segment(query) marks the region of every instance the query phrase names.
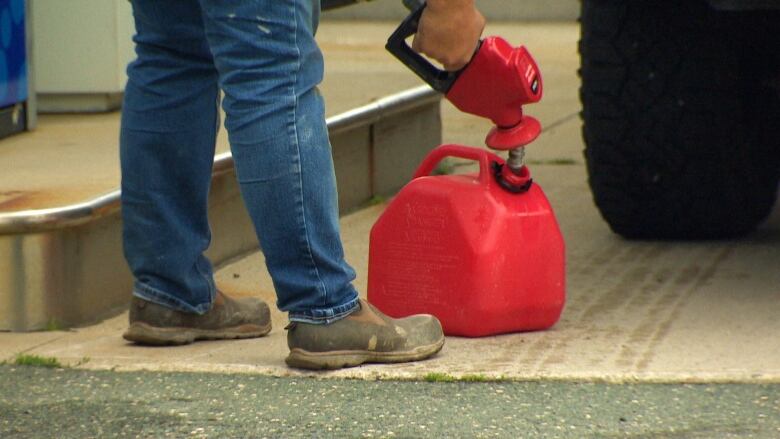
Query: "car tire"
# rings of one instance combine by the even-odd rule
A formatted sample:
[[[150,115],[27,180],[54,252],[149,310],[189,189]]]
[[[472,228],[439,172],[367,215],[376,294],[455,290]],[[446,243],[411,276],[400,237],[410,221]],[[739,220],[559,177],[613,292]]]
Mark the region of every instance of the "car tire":
[[[581,90],[583,133],[589,182],[597,207],[614,232],[630,239],[702,239],[729,238],[747,234],[768,216],[776,200],[780,173],[780,35],[776,30],[780,19],[778,11],[744,12],[717,12],[702,1],[649,1],[583,0],[581,18]]]

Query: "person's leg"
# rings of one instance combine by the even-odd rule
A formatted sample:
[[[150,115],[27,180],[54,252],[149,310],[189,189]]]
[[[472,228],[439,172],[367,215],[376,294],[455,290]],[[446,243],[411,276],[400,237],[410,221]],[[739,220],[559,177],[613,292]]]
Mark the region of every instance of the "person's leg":
[[[327,323],[343,317],[357,308],[357,294],[351,283],[355,277],[354,270],[345,262],[340,238],[335,177],[322,100],[316,88],[323,76],[323,59],[314,39],[313,5],[311,0],[200,0],[203,7],[206,33],[220,76],[228,132],[243,196],[255,226],[276,290],[279,309],[289,312],[291,321]]]
[[[136,280],[134,290],[136,296],[184,311],[202,313],[208,310],[216,294],[211,265],[203,254],[209,245],[211,236],[207,218],[207,197],[212,167],[218,121],[217,102],[218,97],[217,76],[203,32],[201,17],[197,2],[190,0],[133,0],[133,7],[137,33],[135,37],[137,59],[129,65],[122,115],[120,142],[124,252]]]
[[[211,264],[203,255],[210,242],[210,231],[207,219],[207,201],[218,123],[218,97],[217,74],[204,33],[201,12],[197,0],[132,0],[137,33],[134,38],[138,57],[128,68],[120,136],[120,157],[122,176],[122,204],[124,253],[135,279],[130,319],[132,325],[125,338],[146,343],[181,343],[200,338],[216,338],[221,335],[214,332],[256,320],[264,311],[258,302],[240,303],[221,296],[214,285]],[[265,324],[240,334],[234,328],[221,334],[226,338],[237,335],[254,336],[271,328]],[[244,316],[236,321],[224,320],[232,312]]]
[[[203,7],[206,32],[225,95],[226,121],[243,196],[255,225],[277,293],[279,308],[289,312],[292,323],[288,328],[289,365],[306,368],[336,368],[370,362],[396,362],[417,360],[431,356],[441,349],[444,339],[439,322],[433,316],[415,316],[404,319],[391,319],[358,298],[351,284],[356,274],[345,261],[339,234],[336,185],[322,99],[316,88],[323,76],[323,59],[313,37],[319,5],[318,0],[199,0]]]

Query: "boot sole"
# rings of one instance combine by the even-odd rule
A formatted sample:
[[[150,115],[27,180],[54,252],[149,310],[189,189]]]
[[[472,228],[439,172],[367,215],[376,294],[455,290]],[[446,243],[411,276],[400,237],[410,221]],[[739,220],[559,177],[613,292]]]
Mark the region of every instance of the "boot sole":
[[[418,347],[410,351],[396,352],[378,352],[365,350],[353,351],[310,352],[299,348],[293,348],[285,361],[288,366],[297,368],[314,370],[331,369],[337,369],[356,366],[366,363],[398,363],[422,360],[432,356],[441,350],[445,342],[444,338],[434,344]]]
[[[123,335],[124,339],[138,344],[159,346],[172,345],[183,345],[192,343],[199,340],[210,340],[241,339],[262,337],[270,332],[271,328],[270,321],[267,326],[262,326],[250,324],[214,330],[209,330],[183,327],[161,328],[134,321]]]

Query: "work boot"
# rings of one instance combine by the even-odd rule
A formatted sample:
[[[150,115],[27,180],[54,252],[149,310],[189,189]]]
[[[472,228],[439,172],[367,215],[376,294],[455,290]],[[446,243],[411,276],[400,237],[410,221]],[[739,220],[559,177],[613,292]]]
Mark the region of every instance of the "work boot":
[[[289,325],[287,338],[290,353],[286,360],[288,366],[307,369],[333,369],[355,366],[366,362],[381,363],[390,363],[416,361],[432,356],[441,350],[445,341],[440,322],[432,315],[416,315],[400,319],[393,319],[383,314],[370,304],[361,300],[360,309],[342,319],[327,325],[322,325],[294,322]]]
[[[174,310],[136,297],[132,299],[129,317],[130,326],[123,336],[126,340],[147,345],[177,345],[188,344],[198,340],[235,339],[260,337],[271,331],[270,311],[268,305],[258,298],[233,299],[218,291],[211,309],[202,315]]]

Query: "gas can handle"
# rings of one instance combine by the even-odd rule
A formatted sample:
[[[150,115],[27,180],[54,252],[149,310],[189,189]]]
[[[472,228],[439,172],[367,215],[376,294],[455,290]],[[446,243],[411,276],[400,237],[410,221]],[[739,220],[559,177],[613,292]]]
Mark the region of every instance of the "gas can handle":
[[[404,2],[407,7],[415,9],[399,26],[389,38],[385,47],[392,54],[427,83],[435,90],[445,94],[449,91],[464,69],[454,72],[442,70],[437,68],[422,56],[409,47],[405,40],[416,33],[419,25],[419,21],[426,6],[425,1],[416,1],[408,0]]]
[[[447,157],[455,157],[474,160],[479,162],[479,172],[478,181],[483,185],[489,184],[491,174],[490,169],[490,165],[491,159],[500,162],[502,161],[499,157],[483,149],[451,144],[439,146],[429,153],[418,168],[412,179],[429,176],[440,162]]]

